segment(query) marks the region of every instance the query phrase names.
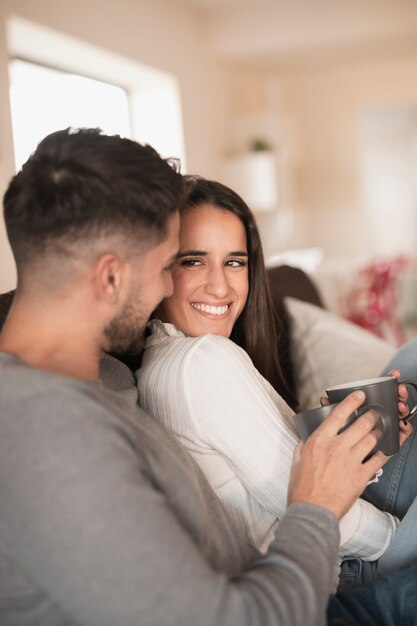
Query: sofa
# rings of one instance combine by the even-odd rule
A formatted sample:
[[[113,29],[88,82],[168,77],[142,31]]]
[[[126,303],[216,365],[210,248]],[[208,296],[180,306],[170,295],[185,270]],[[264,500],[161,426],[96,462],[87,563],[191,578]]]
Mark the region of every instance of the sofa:
[[[302,411],[319,405],[321,397],[327,387],[352,380],[377,376],[395,352],[395,348],[385,341],[325,309],[318,289],[312,280],[303,270],[286,265],[267,269],[272,297],[280,327],[279,348],[281,367],[292,391],[298,401],[298,410]],[[0,331],[13,299],[14,291],[0,294]],[[115,355],[133,369],[138,367],[139,362],[137,357],[133,358],[126,355]]]
[[[283,353],[281,357],[281,366],[298,400],[298,411],[319,406],[321,397],[327,387],[353,380],[377,376],[396,352],[396,348],[384,340],[331,312],[326,309],[319,289],[312,278],[301,269],[285,265],[267,269],[274,305],[283,327]]]

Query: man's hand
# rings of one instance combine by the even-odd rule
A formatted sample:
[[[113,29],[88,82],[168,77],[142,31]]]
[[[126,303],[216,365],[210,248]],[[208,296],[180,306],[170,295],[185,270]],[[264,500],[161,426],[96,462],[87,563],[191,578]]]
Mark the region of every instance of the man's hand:
[[[363,460],[376,445],[379,434],[373,429],[380,416],[374,411],[368,411],[358,418],[343,433],[337,434],[347,419],[364,402],[365,394],[361,391],[355,391],[337,405],[322,424],[314,431],[305,444],[301,444],[295,449],[291,472],[288,495],[288,503],[301,502],[315,504],[331,511],[340,519],[349,509],[365,488],[368,482],[389,458],[379,451],[374,454],[364,464]]]
[[[406,385],[400,382],[397,387],[398,393],[399,432],[399,441],[400,447],[413,432],[413,427],[409,422],[405,421],[410,411],[408,404],[408,391]],[[400,375],[400,370],[395,369],[390,371],[387,375],[397,378],[399,381]],[[320,398],[321,406],[325,406],[329,404],[329,400],[326,395]]]

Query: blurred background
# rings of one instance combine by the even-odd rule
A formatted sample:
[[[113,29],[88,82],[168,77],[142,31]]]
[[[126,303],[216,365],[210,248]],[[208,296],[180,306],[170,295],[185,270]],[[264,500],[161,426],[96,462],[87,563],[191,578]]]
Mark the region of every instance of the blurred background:
[[[162,155],[180,158],[183,171],[217,178],[239,190],[256,213],[268,264],[290,263],[307,271],[318,284],[328,307],[365,325],[385,307],[406,334],[415,334],[417,315],[417,1],[413,0],[94,0],[66,3],[49,0],[0,0],[0,186],[2,195],[11,177],[46,133],[68,126],[97,126],[153,145]],[[0,225],[0,293],[15,286],[15,270],[2,221]],[[400,342],[395,329],[382,331],[392,342]]]

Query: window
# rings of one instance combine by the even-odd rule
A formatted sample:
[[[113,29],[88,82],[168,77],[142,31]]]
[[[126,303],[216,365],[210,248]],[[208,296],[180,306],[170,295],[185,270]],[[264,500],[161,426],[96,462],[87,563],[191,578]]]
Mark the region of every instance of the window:
[[[153,146],[162,156],[179,158],[182,164],[182,172],[186,171],[180,90],[176,76],[107,50],[16,16],[11,16],[7,21],[7,37],[9,54],[12,59],[10,66],[12,125],[14,138],[16,167],[20,167],[42,138],[50,132],[70,126],[101,127],[105,133],[116,133]]]
[[[115,85],[16,59],[10,63],[10,96],[16,169],[18,170],[34,150],[41,139],[49,133],[69,126],[80,127],[99,127],[106,133],[130,137],[129,108],[128,96],[125,90]]]

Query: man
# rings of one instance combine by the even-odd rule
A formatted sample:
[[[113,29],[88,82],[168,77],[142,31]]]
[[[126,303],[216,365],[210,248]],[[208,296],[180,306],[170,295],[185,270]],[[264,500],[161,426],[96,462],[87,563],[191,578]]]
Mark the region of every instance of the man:
[[[296,455],[289,490],[289,507],[267,556],[262,557],[248,546],[241,528],[234,528],[193,461],[163,430],[138,408],[136,389],[131,371],[110,356],[99,362],[103,351],[137,351],[150,313],[172,290],[170,271],[178,246],[178,208],[183,198],[183,178],[151,148],[91,130],[66,130],[48,136],[12,181],[4,197],[5,221],[18,270],[18,285],[13,305],[0,338],[0,612],[2,625],[166,625],[320,624],[324,620],[339,539],[338,521],[386,459],[378,452],[365,465],[361,461],[375,445],[374,416],[366,414],[340,436],[336,434],[348,415],[364,401],[360,393],[347,398]],[[334,609],[337,618],[343,610],[337,603]],[[358,608],[366,607],[366,599],[360,599]]]

